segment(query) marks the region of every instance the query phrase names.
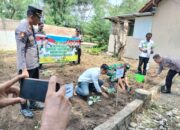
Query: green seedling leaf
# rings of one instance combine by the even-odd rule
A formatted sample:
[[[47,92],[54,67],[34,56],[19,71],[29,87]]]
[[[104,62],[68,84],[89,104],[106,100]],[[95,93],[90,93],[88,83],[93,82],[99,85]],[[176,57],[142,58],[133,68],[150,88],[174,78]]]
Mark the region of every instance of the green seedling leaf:
[[[116,92],[115,88],[111,87],[109,88],[108,89],[108,93],[111,94],[115,93]]]
[[[89,106],[93,105],[94,102],[91,100],[89,100],[88,103]]]
[[[90,96],[89,99],[93,100],[93,96]]]
[[[100,96],[97,96],[98,101],[100,98]]]

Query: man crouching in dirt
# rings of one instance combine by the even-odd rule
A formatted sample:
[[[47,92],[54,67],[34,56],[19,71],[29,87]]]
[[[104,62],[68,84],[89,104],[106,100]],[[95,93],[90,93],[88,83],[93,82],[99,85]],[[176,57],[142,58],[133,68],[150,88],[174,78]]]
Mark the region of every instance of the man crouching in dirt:
[[[175,75],[178,74],[180,75],[180,59],[166,58],[162,57],[158,54],[155,54],[153,58],[156,63],[159,64],[159,68],[157,74],[152,77],[154,77],[158,76],[162,71],[165,68],[163,67],[168,67],[169,69],[168,73],[166,77],[166,81],[165,86],[162,86],[161,92],[164,93],[171,93],[172,80]]]
[[[43,111],[42,119],[41,128],[40,130],[66,130],[67,125],[69,121],[70,114],[71,108],[71,104],[69,100],[65,96],[65,88],[63,85],[57,92],[56,90],[56,86],[57,80],[55,76],[54,76],[50,78],[50,79],[46,96],[45,103],[45,108]],[[27,101],[23,99],[19,97],[18,98],[19,90],[18,88],[11,86],[14,84],[20,80],[20,79],[28,77],[26,74],[21,74],[10,80],[4,83],[0,84],[0,108],[4,107],[18,103],[24,103]],[[9,94],[12,94],[10,98],[9,95]]]
[[[97,94],[101,94],[105,97],[108,98],[108,95],[104,92],[103,92],[101,88],[103,85],[103,81],[99,79],[100,75],[103,74],[101,75],[106,75],[108,71],[108,65],[104,64],[99,68],[100,67],[95,68],[91,68],[87,70],[81,74],[78,80],[78,83],[76,87],[76,91],[77,95],[78,95],[84,98],[84,99],[88,99],[87,98],[90,94],[90,92],[95,92]]]
[[[117,91],[118,89],[122,89],[124,91],[131,92],[131,87],[129,86],[128,79],[126,75],[126,72],[130,69],[130,65],[128,64],[115,64],[110,66],[109,65],[109,70],[107,74],[110,78],[110,87],[113,88],[117,87]],[[121,72],[118,74],[117,72],[118,68]],[[120,74],[121,73],[123,74]]]

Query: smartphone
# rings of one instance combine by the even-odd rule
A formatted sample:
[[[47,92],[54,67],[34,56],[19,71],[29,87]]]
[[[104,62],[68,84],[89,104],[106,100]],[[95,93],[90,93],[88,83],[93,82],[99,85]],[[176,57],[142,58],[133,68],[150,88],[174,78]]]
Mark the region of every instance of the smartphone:
[[[48,88],[49,81],[47,80],[36,79],[30,78],[26,78],[21,81],[20,88],[20,97],[22,97],[22,98],[36,101],[45,102],[46,95]],[[63,85],[65,86],[65,91],[66,89],[65,95],[68,99],[69,98],[73,97],[74,87],[73,83],[71,83]],[[60,84],[58,83],[56,83],[56,93],[60,88]]]

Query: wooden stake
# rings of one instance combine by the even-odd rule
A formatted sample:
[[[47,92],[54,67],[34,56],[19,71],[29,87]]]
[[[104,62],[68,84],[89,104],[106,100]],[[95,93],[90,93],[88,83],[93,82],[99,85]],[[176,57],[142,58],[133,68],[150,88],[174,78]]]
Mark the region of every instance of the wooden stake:
[[[117,87],[116,99],[116,103],[115,107],[119,106],[118,105],[119,93],[118,89]]]

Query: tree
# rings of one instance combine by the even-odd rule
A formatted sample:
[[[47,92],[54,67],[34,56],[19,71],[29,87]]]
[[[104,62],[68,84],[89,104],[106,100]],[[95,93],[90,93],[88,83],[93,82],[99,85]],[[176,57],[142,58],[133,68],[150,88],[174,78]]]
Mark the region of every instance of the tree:
[[[87,0],[89,1],[85,0],[74,0],[74,3],[72,9],[72,14],[78,18],[79,18],[81,19],[77,21],[83,22],[86,22],[88,20],[92,13],[93,8],[92,1],[94,0]]]
[[[113,26],[114,40],[114,55],[116,55],[118,56],[118,60],[121,60],[123,56],[125,47],[126,46],[128,30],[129,26],[128,25],[128,21],[126,20],[121,19],[121,22],[120,19],[117,19]],[[147,0],[124,0],[121,5],[117,6],[113,6],[113,9],[110,5],[110,14],[114,15],[112,16],[117,15],[128,14],[138,12],[139,9],[144,5]]]
[[[17,19],[18,20],[26,17],[26,12],[28,5],[33,3],[36,1],[34,0],[21,0],[23,1],[19,0],[1,0],[0,9],[0,17],[5,18],[13,19]]]
[[[84,28],[85,34],[85,38],[87,41],[97,43],[99,47],[106,45],[107,45],[109,37],[109,32],[110,24],[109,22],[104,20],[105,14],[106,16],[106,11],[104,7],[106,6],[107,2],[106,0],[93,0],[92,3],[94,12],[94,16],[92,17],[91,21],[89,21],[85,26],[85,30]]]
[[[45,15],[47,15],[47,18],[45,19],[50,19],[52,20],[47,20],[47,23],[52,24],[65,26],[69,26],[74,22],[72,17],[71,14],[71,8],[74,2],[73,0],[44,0],[44,1],[46,4],[46,9],[48,10],[45,10]],[[53,23],[48,23],[51,22]]]
[[[110,5],[109,8],[109,12],[111,16],[121,15],[124,14],[128,14],[136,12],[138,12],[139,9],[146,3],[147,3],[148,0],[123,0],[122,4],[118,5]]]

